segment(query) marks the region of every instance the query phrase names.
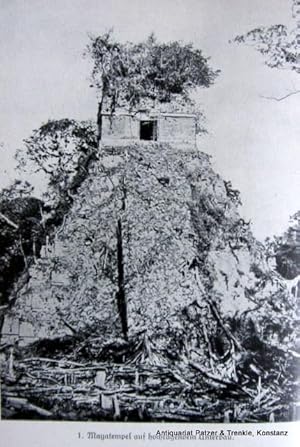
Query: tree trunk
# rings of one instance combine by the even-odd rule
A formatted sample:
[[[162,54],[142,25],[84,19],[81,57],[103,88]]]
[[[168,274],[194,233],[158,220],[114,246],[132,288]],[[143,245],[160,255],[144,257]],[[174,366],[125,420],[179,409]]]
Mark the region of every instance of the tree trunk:
[[[124,283],[124,264],[123,245],[122,224],[121,219],[118,219],[117,226],[117,257],[118,279],[118,291],[116,295],[118,310],[121,322],[122,332],[125,340],[128,340],[128,330],[127,311],[127,307],[125,290]]]
[[[102,118],[103,100],[103,96],[98,104],[97,120],[98,132],[97,138],[97,142],[98,148],[100,143],[100,142],[102,138]]]

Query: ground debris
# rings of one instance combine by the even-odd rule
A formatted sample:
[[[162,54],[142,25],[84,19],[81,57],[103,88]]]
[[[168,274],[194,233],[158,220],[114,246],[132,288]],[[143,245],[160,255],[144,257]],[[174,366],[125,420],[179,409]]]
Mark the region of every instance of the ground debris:
[[[139,334],[138,339],[127,341],[127,351],[123,349],[123,362],[112,362],[113,341],[110,342],[110,353],[107,360],[94,360],[87,362],[82,359],[62,354],[54,358],[35,355],[30,358],[28,350],[16,352],[14,360],[10,347],[2,369],[2,418],[7,419],[15,419],[90,420],[155,421],[208,421],[215,422],[278,421],[294,419],[298,416],[291,399],[292,390],[289,395],[285,392],[292,384],[285,378],[285,387],[269,373],[267,378],[248,368],[247,375],[241,370],[238,377],[228,378],[228,366],[211,368],[211,362],[192,359],[193,351],[176,361],[162,356],[152,339],[145,334]],[[121,345],[117,340],[116,351]]]

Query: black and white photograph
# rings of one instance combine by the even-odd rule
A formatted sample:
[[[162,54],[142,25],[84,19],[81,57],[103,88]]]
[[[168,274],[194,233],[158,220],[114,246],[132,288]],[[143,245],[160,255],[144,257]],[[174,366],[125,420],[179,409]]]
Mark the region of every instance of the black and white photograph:
[[[59,421],[132,423],[166,423],[194,423],[217,424],[294,422],[300,420],[300,77],[300,0],[0,0],[0,325],[1,421]]]

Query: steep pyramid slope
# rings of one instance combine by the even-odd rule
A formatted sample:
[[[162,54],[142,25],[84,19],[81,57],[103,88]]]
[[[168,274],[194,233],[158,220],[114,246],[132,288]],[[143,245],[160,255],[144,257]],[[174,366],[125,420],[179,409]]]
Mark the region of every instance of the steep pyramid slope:
[[[297,381],[299,354],[295,349],[298,328],[297,297],[288,293],[279,276],[268,266],[264,247],[255,240],[247,224],[238,213],[239,193],[212,170],[208,156],[195,150],[184,150],[174,146],[149,143],[124,147],[104,147],[74,197],[72,207],[50,242],[43,247],[41,258],[29,268],[30,280],[19,292],[14,305],[6,315],[1,343],[8,343],[2,370],[2,406],[5,418],[28,417],[34,412],[47,418],[86,419],[228,421],[289,420],[297,417]],[[14,339],[19,346],[15,350],[10,343]]]
[[[110,337],[122,336],[126,338],[145,329],[163,345],[185,333],[187,343],[203,347],[207,334],[212,337],[212,347],[220,357],[233,344],[237,349],[241,344],[235,339],[241,334],[262,337],[265,342],[275,337],[285,343],[289,334],[283,320],[290,321],[293,316],[291,304],[277,275],[270,270],[265,260],[264,249],[252,236],[248,226],[238,214],[239,195],[211,169],[208,156],[195,150],[183,150],[167,145],[149,143],[121,148],[105,147],[75,198],[74,204],[50,246],[44,249],[44,255],[30,271],[31,279],[27,287],[21,292],[16,305],[7,317],[4,332],[9,332],[19,319],[28,341],[44,337],[51,338],[89,329],[106,340]],[[272,319],[272,323],[263,328],[259,324],[267,318]],[[203,331],[203,324],[209,327]]]

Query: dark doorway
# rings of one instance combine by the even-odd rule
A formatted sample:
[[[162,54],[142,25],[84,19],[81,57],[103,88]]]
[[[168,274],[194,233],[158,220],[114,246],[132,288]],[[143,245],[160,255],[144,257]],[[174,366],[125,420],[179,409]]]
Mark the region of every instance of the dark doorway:
[[[157,121],[153,120],[147,120],[149,121],[142,120],[144,121],[140,121],[140,139],[143,140],[157,140]]]

